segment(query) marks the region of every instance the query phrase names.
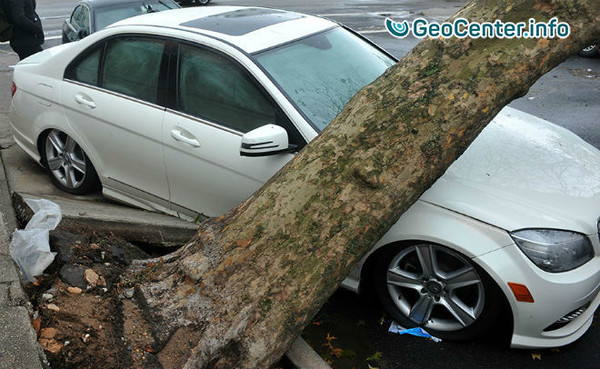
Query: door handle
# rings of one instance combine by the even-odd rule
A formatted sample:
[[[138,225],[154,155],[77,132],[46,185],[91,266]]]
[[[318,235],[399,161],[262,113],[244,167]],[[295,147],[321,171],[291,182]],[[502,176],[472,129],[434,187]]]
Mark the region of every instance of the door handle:
[[[77,94],[79,95],[75,95],[74,99],[78,104],[87,106],[90,108],[95,108],[96,106],[96,104],[88,97],[81,95]]]
[[[171,130],[171,135],[175,140],[183,142],[190,145],[194,147],[199,147],[201,146],[198,140],[190,138],[184,136],[181,131],[177,130]]]

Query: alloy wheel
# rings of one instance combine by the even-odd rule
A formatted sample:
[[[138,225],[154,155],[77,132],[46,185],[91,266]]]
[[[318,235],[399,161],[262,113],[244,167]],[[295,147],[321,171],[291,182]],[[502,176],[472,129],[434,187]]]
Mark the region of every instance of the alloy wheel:
[[[89,171],[85,154],[79,145],[68,135],[58,130],[51,130],[46,137],[45,144],[45,157],[47,166],[55,180],[67,190],[76,190],[81,187],[84,182]]]
[[[485,304],[485,291],[482,279],[471,263],[461,255],[445,247],[429,244],[422,244],[408,247],[398,252],[388,265],[386,276],[387,289],[392,302],[403,316],[415,325],[438,331],[457,331],[470,326],[475,323],[483,311]]]

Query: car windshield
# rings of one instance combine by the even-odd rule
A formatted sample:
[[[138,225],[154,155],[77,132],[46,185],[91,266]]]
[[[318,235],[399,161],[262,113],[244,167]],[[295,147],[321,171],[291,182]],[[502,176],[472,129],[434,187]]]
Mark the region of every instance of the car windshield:
[[[140,1],[136,2],[133,2],[121,4],[113,4],[109,6],[100,7],[95,10],[95,22],[96,30],[99,30],[111,24],[124,19],[149,12],[148,4],[150,6],[152,11],[161,11],[171,9],[174,7],[168,3],[170,2],[156,1],[145,2]]]
[[[356,92],[374,80],[395,62],[392,58],[345,29],[340,27],[321,33],[260,53],[255,56],[256,60],[266,71],[280,88],[320,133],[342,109]]]

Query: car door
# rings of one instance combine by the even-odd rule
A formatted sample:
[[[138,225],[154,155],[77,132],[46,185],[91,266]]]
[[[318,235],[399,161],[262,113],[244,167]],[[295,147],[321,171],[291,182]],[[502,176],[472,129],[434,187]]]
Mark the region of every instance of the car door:
[[[168,188],[164,166],[161,136],[164,111],[166,51],[166,42],[162,39],[139,36],[112,37],[107,41],[89,49],[68,66],[65,75],[65,80],[61,87],[60,100],[70,124],[90,149],[89,157],[96,159],[105,192],[109,191],[112,195],[123,194],[159,205],[158,210],[168,209]]]
[[[176,79],[176,100],[173,105],[165,114],[163,133],[166,168],[170,191],[170,197],[173,209],[183,214],[201,213],[211,216],[220,214],[240,203],[247,198],[294,156],[289,153],[258,157],[246,157],[240,155],[241,138],[244,133],[267,124],[276,124],[286,128],[291,143],[303,147],[305,143],[298,132],[256,81],[237,63],[225,55],[207,48],[181,43],[173,75]]]

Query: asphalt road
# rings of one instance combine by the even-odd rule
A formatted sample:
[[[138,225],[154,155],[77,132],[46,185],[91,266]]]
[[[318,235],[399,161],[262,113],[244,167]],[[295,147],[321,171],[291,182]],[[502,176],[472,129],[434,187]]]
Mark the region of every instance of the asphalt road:
[[[600,329],[595,323],[585,336],[575,343],[559,350],[509,350],[502,339],[504,332],[501,328],[478,341],[469,343],[433,342],[414,337],[398,336],[387,332],[388,325],[379,306],[370,299],[360,298],[348,292],[342,291],[335,294],[319,315],[321,319],[330,324],[333,333],[346,336],[346,340],[358,342],[369,352],[380,352],[384,360],[380,363],[350,358],[356,368],[367,368],[367,365],[393,368],[600,368]],[[511,106],[554,122],[571,130],[596,147],[600,148],[600,131],[598,124],[600,113],[600,59],[584,59],[574,55],[534,84],[527,95],[512,102]],[[280,8],[325,16],[344,23],[372,40],[400,59],[419,41],[410,37],[401,41],[392,37],[382,28],[385,17],[401,20],[424,16],[441,21],[460,7],[463,1],[387,0],[261,0],[214,0],[209,6],[224,5],[254,5]],[[38,12],[42,18],[47,40],[45,48],[60,44],[61,25],[77,2],[73,0],[38,0]],[[9,50],[8,45],[0,45],[0,50]],[[344,341],[340,336],[339,344],[343,349]]]

